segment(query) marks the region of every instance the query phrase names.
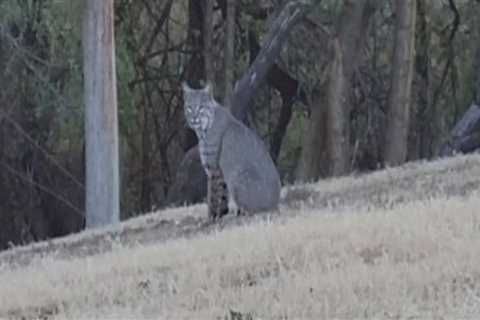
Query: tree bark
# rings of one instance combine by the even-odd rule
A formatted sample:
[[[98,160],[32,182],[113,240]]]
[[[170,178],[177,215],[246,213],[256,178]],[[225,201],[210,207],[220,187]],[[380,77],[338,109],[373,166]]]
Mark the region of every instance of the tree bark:
[[[277,163],[280,153],[282,144],[289,124],[293,113],[293,109],[292,107],[293,103],[292,99],[282,99],[282,104],[278,121],[272,135],[271,143],[270,148],[270,152],[273,162]]]
[[[237,0],[227,0],[227,9],[225,34],[224,73],[224,81],[225,85],[224,90],[224,100],[223,102],[224,106],[230,109],[231,107],[231,102],[230,100],[233,92],[234,70],[234,55],[235,33],[236,1]]]
[[[310,6],[307,1],[289,1],[283,8],[279,15],[274,21],[267,35],[259,54],[253,63],[237,83],[236,83],[232,99],[232,105],[231,110],[233,115],[242,122],[245,122],[249,107],[254,96],[260,86],[264,81],[270,69],[278,56],[283,45],[286,40],[291,29],[304,15]]]
[[[188,39],[187,39],[189,48],[192,52],[192,55],[186,67],[186,71],[185,78],[197,85],[200,80],[205,80],[206,78],[205,72],[204,45],[204,31],[205,27],[204,20],[204,5],[205,0],[189,0],[189,13],[188,17],[189,21],[188,30]]]
[[[117,100],[116,87],[115,56],[114,23],[113,0],[86,0],[83,31],[84,77],[86,114],[85,125],[86,153],[86,228],[108,225],[119,221],[119,165],[118,142]]]
[[[203,37],[203,54],[205,69],[205,78],[208,83],[214,83],[215,77],[215,71],[213,61],[213,54],[212,56],[213,48],[213,29],[214,25],[213,18],[213,12],[214,0],[204,0],[204,5],[205,7],[203,19],[204,20]]]
[[[395,41],[391,80],[385,137],[384,152],[384,161],[386,165],[393,166],[402,164],[407,159],[407,144],[411,95],[413,72],[413,66],[415,50],[415,32],[416,10],[416,0],[403,0],[401,1],[396,1],[396,20]]]
[[[327,175],[327,171],[323,164],[328,163],[327,159],[326,144],[327,130],[326,119],[326,109],[323,104],[323,96],[319,94],[312,103],[313,107],[311,112],[310,119],[306,123],[302,152],[300,157],[296,175],[297,182],[309,182],[317,180],[321,177]]]
[[[204,54],[205,76],[207,83],[212,84],[215,82],[215,70],[213,60],[213,37],[214,23],[213,14],[214,0],[204,0],[204,4],[205,8],[204,12],[203,49]],[[226,190],[221,183],[216,183],[216,179],[225,182],[220,168],[212,168],[210,172],[216,174],[212,174],[207,177],[207,202],[209,213],[209,217],[217,217],[224,213],[214,212],[220,208],[226,208],[228,211],[228,195],[226,194]],[[219,194],[224,195],[217,198]],[[215,86],[213,86],[213,90],[215,90]],[[213,205],[218,203],[218,205]]]
[[[299,82],[286,72],[280,68],[276,62],[271,68],[267,74],[267,81],[270,86],[274,88],[280,93],[282,100],[282,105],[277,123],[272,136],[270,147],[270,151],[273,161],[276,162],[280,153],[282,142],[293,113],[293,103],[297,97],[304,105],[308,107],[307,95],[304,89],[300,87]],[[250,60],[252,64],[261,49],[256,35],[253,30],[249,30],[248,36],[249,34]]]
[[[443,157],[452,155],[456,153],[468,153],[480,150],[480,40],[480,28],[477,26],[474,39],[475,43],[472,60],[473,82],[471,90],[472,90],[472,103],[455,125],[448,136],[447,141],[442,144],[438,151],[438,156]],[[476,24],[480,23],[478,19],[478,13],[480,13],[480,6],[476,6],[477,19]]]
[[[480,107],[474,103],[467,109],[467,110],[451,131],[447,141],[440,147],[439,154],[440,157],[450,156],[456,153],[469,153],[480,149]]]
[[[349,78],[344,70],[343,57],[343,51],[339,39],[334,39],[334,59],[331,66],[330,85],[328,90],[327,121],[327,150],[329,158],[330,174],[334,176],[345,174],[348,170],[349,156],[349,138],[347,128],[349,119],[348,116],[348,97],[350,94]]]
[[[188,39],[187,39],[189,48],[192,52],[192,55],[186,67],[186,71],[185,78],[191,83],[198,85],[199,81],[206,79],[205,69],[206,71],[204,53],[204,28],[205,30],[204,8],[203,4],[205,0],[188,0],[188,15]],[[195,132],[191,128],[186,128],[184,132],[183,144],[183,148],[185,152],[196,146],[198,142]]]
[[[434,155],[433,144],[434,128],[431,120],[436,116],[432,106],[432,96],[430,50],[430,27],[427,20],[428,4],[427,0],[417,0],[416,40],[415,69],[413,95],[416,99],[416,103],[412,103],[413,112],[411,128],[414,128],[411,133],[410,145],[408,153],[411,160],[429,158]]]
[[[351,102],[350,98],[352,87],[352,79],[364,40],[364,36],[368,27],[369,18],[374,11],[374,5],[368,0],[348,0],[344,2],[344,7],[337,28],[337,33],[331,44],[332,52],[332,63],[330,67],[327,91],[327,104],[323,111],[320,104],[313,108],[311,119],[307,125],[306,134],[301,157],[297,179],[301,181],[311,181],[316,180],[323,174],[336,176],[346,174],[350,169],[349,119]],[[322,168],[326,158],[329,168]],[[316,102],[322,104],[323,100],[316,97]]]
[[[472,66],[473,72],[473,81],[472,92],[473,100],[476,105],[480,105],[480,15],[480,5],[476,4],[476,20],[477,27],[475,31],[475,44],[476,42],[474,53]]]

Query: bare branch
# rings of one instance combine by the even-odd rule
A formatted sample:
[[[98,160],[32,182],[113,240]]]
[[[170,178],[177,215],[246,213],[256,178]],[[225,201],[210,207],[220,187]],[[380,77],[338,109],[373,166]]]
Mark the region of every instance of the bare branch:
[[[232,114],[241,121],[245,120],[250,103],[259,87],[264,81],[270,68],[275,62],[286,39],[291,28],[304,16],[306,9],[310,7],[309,1],[290,1],[284,7],[274,22],[258,55],[253,63],[247,71],[236,84],[232,99]]]

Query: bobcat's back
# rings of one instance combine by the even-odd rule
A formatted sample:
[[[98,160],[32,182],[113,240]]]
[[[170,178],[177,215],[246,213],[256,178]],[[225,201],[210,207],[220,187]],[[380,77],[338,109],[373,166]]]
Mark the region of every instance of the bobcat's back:
[[[228,111],[220,110],[226,113],[224,117],[228,119],[228,124],[225,128],[222,139],[219,160],[220,168],[221,168],[230,193],[236,204],[240,209],[251,213],[276,209],[279,201],[281,185],[279,176],[275,166],[263,142],[254,132],[237,120],[228,112]]]

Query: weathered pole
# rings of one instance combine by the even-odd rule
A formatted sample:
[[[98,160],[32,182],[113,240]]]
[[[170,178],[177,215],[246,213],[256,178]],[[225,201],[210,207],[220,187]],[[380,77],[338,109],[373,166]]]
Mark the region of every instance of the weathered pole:
[[[116,86],[113,0],[86,0],[83,20],[83,51],[85,118],[86,164],[86,228],[92,228],[112,224],[119,221],[119,162],[118,139],[117,99]]]

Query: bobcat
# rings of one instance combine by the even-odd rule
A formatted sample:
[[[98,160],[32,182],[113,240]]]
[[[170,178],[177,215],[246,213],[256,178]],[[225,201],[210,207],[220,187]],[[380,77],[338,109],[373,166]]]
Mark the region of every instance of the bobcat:
[[[193,89],[184,83],[183,87],[184,95],[184,106],[185,116],[188,124],[196,133],[199,140],[199,146],[201,162],[209,178],[219,174],[218,170],[223,174],[229,194],[238,209],[238,213],[253,213],[275,209],[278,207],[281,185],[279,176],[274,164],[264,144],[256,134],[231,115],[229,111],[217,103],[214,99],[209,85],[202,89]],[[212,178],[212,184],[216,183]],[[216,194],[212,194],[213,199]]]

